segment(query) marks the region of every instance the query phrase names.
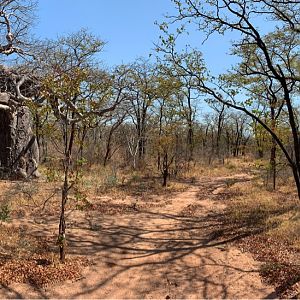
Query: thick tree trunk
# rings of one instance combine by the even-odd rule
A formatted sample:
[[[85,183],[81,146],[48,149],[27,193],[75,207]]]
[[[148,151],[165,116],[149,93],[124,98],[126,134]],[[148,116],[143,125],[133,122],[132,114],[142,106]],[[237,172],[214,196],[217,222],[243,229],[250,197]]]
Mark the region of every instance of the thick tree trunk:
[[[13,138],[12,129],[10,125],[11,123],[10,113],[5,110],[0,110],[0,142],[1,140],[0,147],[0,165],[3,173],[7,173],[9,170],[12,163]]]
[[[38,177],[39,175],[37,168],[39,161],[39,150],[37,142],[32,130],[32,117],[29,109],[24,106],[19,107],[14,111],[7,109],[3,105],[4,109],[0,109],[0,164],[2,176],[6,177],[21,178]]]

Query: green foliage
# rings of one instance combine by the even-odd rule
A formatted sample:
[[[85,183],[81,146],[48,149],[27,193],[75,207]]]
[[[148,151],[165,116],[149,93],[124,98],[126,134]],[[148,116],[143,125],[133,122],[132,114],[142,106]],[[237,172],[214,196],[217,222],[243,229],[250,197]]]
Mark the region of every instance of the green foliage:
[[[8,203],[7,203],[0,205],[0,220],[4,222],[6,222],[10,220],[10,217],[11,209]]]
[[[140,175],[138,174],[134,174],[131,176],[131,180],[130,181],[134,182],[138,182],[140,179]]]
[[[118,182],[118,178],[117,178],[116,174],[110,174],[112,175],[108,175],[106,178],[106,180],[105,185],[111,187],[116,186]]]
[[[231,187],[232,186],[236,183],[236,180],[231,178],[227,179],[226,178],[225,183],[227,188]],[[232,164],[231,166],[233,166]]]
[[[61,180],[61,176],[60,176],[58,171],[55,169],[50,167],[45,170],[45,174],[47,179],[47,182],[56,182]]]
[[[87,196],[85,192],[81,190],[78,187],[73,190],[75,190],[74,193],[76,204],[76,209],[79,210],[85,210],[90,208],[91,207],[91,203],[88,201]]]
[[[229,163],[225,165],[227,169],[232,170],[236,169],[236,166],[234,164],[230,163]]]
[[[83,167],[84,166],[88,163],[87,159],[83,157],[79,159],[77,159],[76,164],[77,162],[77,166]]]

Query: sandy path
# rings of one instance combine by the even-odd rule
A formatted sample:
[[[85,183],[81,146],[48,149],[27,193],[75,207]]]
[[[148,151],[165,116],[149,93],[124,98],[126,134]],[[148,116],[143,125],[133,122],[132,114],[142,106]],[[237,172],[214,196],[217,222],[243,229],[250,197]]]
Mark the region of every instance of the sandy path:
[[[208,178],[196,183],[187,191],[179,194],[167,205],[162,208],[157,208],[135,214],[110,216],[101,216],[96,212],[91,212],[83,218],[81,212],[77,212],[72,218],[78,220],[70,230],[70,251],[74,254],[85,254],[94,259],[94,265],[86,269],[81,280],[70,282],[40,290],[36,290],[28,285],[15,284],[6,289],[0,289],[0,298],[16,297],[21,298],[153,298],[268,298],[274,296],[272,288],[263,284],[257,272],[258,266],[249,255],[242,253],[236,248],[229,246],[211,238],[211,234],[214,224],[214,215],[225,208],[223,202],[214,200],[209,196],[219,193],[228,177],[224,178],[219,177],[212,182]],[[193,217],[184,216],[183,211],[196,204],[201,206],[200,214]],[[55,225],[47,224],[48,230],[57,230]],[[247,179],[243,174],[234,178],[242,180]]]

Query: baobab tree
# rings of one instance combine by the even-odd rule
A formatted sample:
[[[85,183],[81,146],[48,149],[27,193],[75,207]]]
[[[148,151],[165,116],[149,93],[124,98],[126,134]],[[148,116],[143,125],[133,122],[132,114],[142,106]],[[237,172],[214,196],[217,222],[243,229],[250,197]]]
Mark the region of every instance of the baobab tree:
[[[30,110],[27,106],[28,102],[34,101],[39,98],[39,93],[37,81],[30,73],[26,67],[7,67],[2,65],[0,69],[0,136],[1,143],[0,148],[0,164],[2,176],[9,176],[27,178],[33,175],[38,176],[37,167],[39,159],[39,153],[36,140],[31,128],[32,123]],[[7,57],[15,59],[22,57],[28,56],[30,51],[29,34],[29,30],[32,23],[35,4],[33,1],[7,0],[1,0],[0,5],[0,59],[4,62]]]

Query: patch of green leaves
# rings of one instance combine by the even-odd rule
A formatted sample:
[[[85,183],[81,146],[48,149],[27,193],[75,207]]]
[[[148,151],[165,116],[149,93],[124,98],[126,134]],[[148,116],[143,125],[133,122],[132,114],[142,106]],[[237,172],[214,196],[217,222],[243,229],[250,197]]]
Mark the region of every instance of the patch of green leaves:
[[[8,222],[10,219],[11,208],[10,208],[9,204],[5,203],[0,206],[0,220],[4,222]]]

